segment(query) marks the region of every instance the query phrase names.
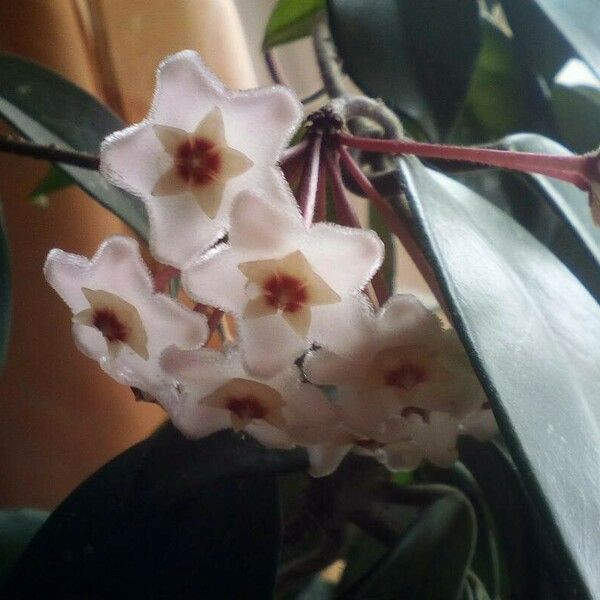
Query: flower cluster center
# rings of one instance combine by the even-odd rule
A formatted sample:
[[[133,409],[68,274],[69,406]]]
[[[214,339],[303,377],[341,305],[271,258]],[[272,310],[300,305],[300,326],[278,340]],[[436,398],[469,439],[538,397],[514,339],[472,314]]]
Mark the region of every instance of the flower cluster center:
[[[207,139],[198,137],[190,137],[181,143],[177,148],[174,154],[174,163],[177,174],[190,186],[201,186],[210,183],[216,179],[222,167],[222,159],[218,147],[211,141]]]
[[[106,308],[99,309],[96,309],[93,314],[93,324],[109,342],[119,341],[124,342],[127,340],[127,335],[128,331],[126,326],[121,322],[113,310]]]
[[[307,285],[306,281],[279,271],[277,271],[263,281],[263,294],[266,304],[274,308],[282,310],[283,312],[294,313],[302,309],[307,302],[308,298]]]
[[[231,397],[226,400],[226,408],[236,415],[241,420],[245,422],[252,421],[250,420],[264,418],[267,412],[258,399],[253,396],[246,396],[242,397]]]
[[[405,363],[400,365],[396,368],[388,372],[385,377],[385,381],[386,385],[395,387],[406,391],[410,391],[418,385],[427,381],[428,377],[427,371],[422,366],[410,363]]]

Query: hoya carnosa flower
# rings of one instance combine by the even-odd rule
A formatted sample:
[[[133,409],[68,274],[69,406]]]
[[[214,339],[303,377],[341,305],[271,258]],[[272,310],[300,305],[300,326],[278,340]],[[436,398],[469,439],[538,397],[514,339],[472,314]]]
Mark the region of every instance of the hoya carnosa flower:
[[[436,316],[411,295],[398,295],[392,297],[370,321],[369,329],[351,356],[341,356],[324,348],[309,352],[303,364],[307,379],[316,384],[338,386],[338,395],[342,410],[364,422],[381,423],[386,416],[405,409],[445,412],[460,418],[477,408],[483,401],[481,388],[470,366],[466,355],[453,331],[444,329]],[[362,406],[364,415],[355,409]]]
[[[361,291],[381,264],[384,246],[375,233],[322,223],[307,228],[298,213],[279,210],[275,202],[267,202],[258,193],[242,192],[232,206],[229,243],[220,245],[187,265],[183,273],[183,286],[196,301],[217,307],[236,316],[244,360],[250,371],[268,377],[293,363],[313,342],[343,353],[354,347],[363,334],[365,299]]]
[[[73,336],[78,347],[84,354],[97,361],[106,372],[119,382],[139,389],[151,397],[162,388],[170,390],[172,386],[160,369],[159,356],[168,345],[176,344],[183,348],[195,348],[205,343],[208,333],[205,317],[187,309],[164,294],[154,293],[151,275],[141,257],[138,244],[133,239],[116,235],[105,240],[91,260],[55,249],[50,252],[45,263],[44,272],[47,280],[73,312]]]
[[[183,51],[166,59],[158,69],[156,91],[148,117],[140,123],[111,135],[103,142],[101,150],[101,172],[113,183],[141,197],[147,208],[151,225],[150,246],[152,254],[162,262],[179,268],[194,254],[207,248],[227,231],[229,209],[233,197],[241,190],[249,188],[261,189],[278,200],[283,207],[295,205],[277,163],[280,155],[299,124],[302,114],[301,104],[290,90],[279,86],[240,92],[228,90],[207,68],[196,52]]]
[[[243,430],[267,447],[290,448],[296,445],[314,445],[328,439],[337,419],[335,409],[319,389],[301,380],[299,370],[293,364],[272,378],[259,378],[248,373],[243,364],[237,347],[228,348],[224,353],[207,349],[184,351],[172,346],[164,352],[161,361],[163,369],[178,381],[179,401],[165,405],[175,426],[189,438],[200,438],[224,429]]]

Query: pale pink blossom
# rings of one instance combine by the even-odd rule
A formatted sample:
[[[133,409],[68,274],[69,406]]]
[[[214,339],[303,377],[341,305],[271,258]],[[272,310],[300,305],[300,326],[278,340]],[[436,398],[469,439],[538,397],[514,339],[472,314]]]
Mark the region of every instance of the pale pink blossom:
[[[194,51],[181,51],[166,59],[158,68],[155,94],[148,117],[140,123],[111,135],[103,142],[101,150],[101,172],[113,183],[140,197],[145,203],[150,219],[150,248],[153,255],[163,263],[180,267],[196,253],[209,247],[227,231],[230,202],[241,189],[261,189],[285,208],[293,209],[295,202],[276,163],[300,122],[302,111],[300,103],[290,90],[279,86],[240,92],[226,89]]]

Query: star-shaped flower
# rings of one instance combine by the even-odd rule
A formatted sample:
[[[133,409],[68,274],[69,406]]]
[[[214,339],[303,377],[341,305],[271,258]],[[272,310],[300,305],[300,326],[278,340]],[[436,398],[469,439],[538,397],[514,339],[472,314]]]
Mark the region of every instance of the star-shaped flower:
[[[305,373],[310,381],[317,384],[338,386],[338,394],[342,412],[347,410],[364,424],[370,421],[375,428],[386,416],[405,409],[446,412],[459,418],[476,409],[483,401],[482,390],[470,367],[467,357],[454,332],[443,328],[438,318],[410,295],[398,295],[392,297],[370,322],[369,330],[363,337],[353,355],[349,357],[340,356],[326,349],[319,349],[308,354],[304,362]]]
[[[149,396],[173,392],[172,378],[166,378],[159,365],[159,357],[165,347],[175,344],[183,348],[196,348],[205,343],[208,333],[205,317],[189,310],[164,294],[154,293],[152,278],[140,255],[138,244],[132,239],[120,236],[105,239],[91,260],[56,249],[49,252],[44,269],[47,280],[73,312],[73,334],[76,344],[83,353],[100,363],[101,367],[118,382],[140,389]]]
[[[227,230],[230,204],[235,195],[241,190],[250,188],[263,190],[283,207],[293,208],[295,204],[277,164],[280,155],[299,124],[302,114],[301,104],[289,89],[280,86],[240,92],[228,90],[209,70],[195,52],[183,51],[166,59],[158,68],[156,92],[148,117],[140,123],[107,137],[101,147],[101,172],[113,183],[141,197],[147,207],[151,228],[150,245],[153,255],[162,262],[179,268],[193,255],[209,247]]]
[[[267,377],[290,365],[314,342],[341,353],[348,353],[362,337],[366,300],[361,292],[381,263],[383,255],[383,245],[375,233],[322,223],[308,228],[302,221],[299,214],[277,209],[277,200],[270,203],[254,192],[242,192],[232,205],[229,244],[223,244],[188,264],[183,274],[183,286],[196,301],[217,307],[236,316],[245,363],[252,372]]]
[[[271,378],[260,378],[249,374],[243,365],[238,348],[234,346],[222,353],[214,350],[204,349],[184,351],[172,346],[164,352],[161,363],[165,371],[177,379],[181,398],[177,404],[169,403],[166,407],[174,424],[187,436],[193,438],[203,437],[223,429],[244,430],[267,447],[291,448],[297,444],[312,445],[328,439],[337,419],[335,409],[319,389],[301,380],[298,368],[293,365]]]

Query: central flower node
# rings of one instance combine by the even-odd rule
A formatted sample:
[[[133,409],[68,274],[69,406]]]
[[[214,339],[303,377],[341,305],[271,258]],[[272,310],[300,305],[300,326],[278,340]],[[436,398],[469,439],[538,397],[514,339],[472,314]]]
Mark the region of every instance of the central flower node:
[[[93,327],[99,331],[106,341],[108,352],[112,358],[116,358],[124,346],[128,347],[145,360],[149,359],[147,334],[138,311],[133,305],[117,295],[103,290],[94,290],[82,287],[82,292],[91,307],[74,315],[73,322],[82,325]]]
[[[246,396],[244,397],[232,397],[228,399],[225,406],[229,410],[237,416],[241,421],[248,422],[254,419],[261,419],[265,417],[267,410],[260,402],[259,400],[252,396]]]
[[[411,390],[419,384],[420,384],[428,380],[428,375],[426,369],[420,365],[408,363],[405,363],[400,365],[396,368],[388,372],[385,377],[385,381],[387,385],[399,388],[406,391]]]
[[[254,380],[239,378],[233,378],[218,388],[201,401],[204,405],[222,409],[229,411],[231,416],[231,423],[234,430],[239,431],[243,429],[254,420],[260,419],[279,428],[286,426],[281,410],[285,403],[278,391],[269,386]]]
[[[308,299],[307,285],[306,281],[281,272],[275,272],[263,282],[262,291],[264,298],[266,304],[274,308],[287,312],[295,313],[304,307]]]
[[[128,329],[125,324],[121,322],[114,311],[109,308],[100,308],[93,311],[92,320],[94,328],[95,326],[109,342],[113,342],[118,341],[123,342],[127,342],[128,335]]]
[[[292,328],[302,337],[306,336],[311,324],[311,307],[340,302],[340,297],[313,269],[302,252],[298,250],[278,259],[271,259],[246,262],[238,265],[239,270],[244,274],[253,289],[258,288],[258,295],[250,300],[246,306],[243,316],[244,319],[256,318],[280,313]]]
[[[203,186],[213,182],[218,179],[222,164],[222,158],[218,147],[211,140],[198,137],[190,137],[179,144],[174,153],[174,163],[176,171],[179,176],[188,186],[193,187]]]

